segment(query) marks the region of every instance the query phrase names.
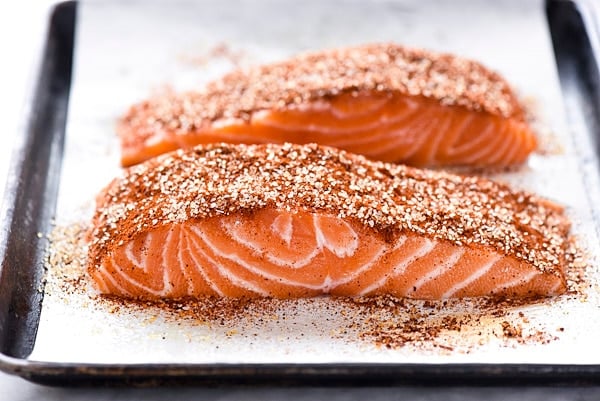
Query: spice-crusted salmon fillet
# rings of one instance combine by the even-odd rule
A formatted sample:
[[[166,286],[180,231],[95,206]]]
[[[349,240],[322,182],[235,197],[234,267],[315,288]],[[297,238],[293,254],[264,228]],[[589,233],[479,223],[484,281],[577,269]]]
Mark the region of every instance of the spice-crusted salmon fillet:
[[[476,62],[451,55],[407,48],[392,44],[375,44],[301,55],[282,62],[236,71],[208,84],[204,91],[165,95],[147,100],[132,106],[116,127],[122,143],[122,165],[128,166],[175,149],[216,142],[241,143],[316,143],[340,148],[378,160],[420,166],[507,166],[524,162],[536,146],[536,137],[526,121],[523,109],[505,79]]]
[[[337,149],[315,145],[243,145],[217,144],[176,151],[128,169],[99,195],[90,235],[89,272],[101,293],[144,299],[214,296],[237,297],[306,297],[324,294],[354,296],[382,294],[425,299],[495,295],[515,297],[536,297],[560,294],[566,290],[564,270],[569,224],[560,207],[544,199],[483,178],[456,175],[372,161]]]

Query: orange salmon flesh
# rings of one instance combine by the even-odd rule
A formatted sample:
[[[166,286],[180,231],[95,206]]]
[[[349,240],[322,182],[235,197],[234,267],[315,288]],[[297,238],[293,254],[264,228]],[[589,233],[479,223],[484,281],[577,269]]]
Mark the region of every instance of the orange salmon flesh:
[[[144,232],[104,257],[102,264],[88,269],[100,292],[132,298],[153,299],[210,296],[235,297],[266,297],[287,298],[326,295],[343,296],[362,296],[383,294],[420,299],[439,299],[493,295],[513,297],[535,297],[559,294],[567,290],[564,276],[555,272],[544,272],[521,260],[502,254],[490,247],[472,244],[461,246],[446,240],[433,239],[410,232],[402,232],[391,240],[351,220],[314,212],[298,211],[293,212],[266,208],[257,211],[203,219],[193,219]]]
[[[189,148],[196,145],[221,142],[250,144],[291,142],[300,144],[315,143],[332,146],[366,156],[371,159],[389,162],[400,162],[415,166],[469,166],[482,167],[491,166],[502,167],[523,163],[538,144],[535,134],[526,122],[515,118],[507,118],[481,111],[473,111],[464,107],[443,105],[437,100],[419,96],[410,96],[393,92],[362,91],[348,92],[298,105],[291,105],[279,110],[259,110],[252,113],[248,119],[230,118],[208,123],[202,122],[199,127],[191,123],[184,134],[165,125],[157,125],[148,102],[133,106],[118,127],[122,148],[122,166],[130,166],[179,148]]]

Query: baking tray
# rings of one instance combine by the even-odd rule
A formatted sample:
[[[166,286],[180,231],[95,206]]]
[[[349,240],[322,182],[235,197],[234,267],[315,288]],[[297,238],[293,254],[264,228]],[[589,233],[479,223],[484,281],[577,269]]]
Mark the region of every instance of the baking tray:
[[[4,201],[5,208],[0,235],[0,369],[39,383],[62,385],[105,384],[130,384],[147,385],[180,383],[199,384],[241,383],[246,384],[276,384],[299,383],[327,385],[336,384],[386,384],[419,383],[454,384],[461,383],[482,384],[499,382],[517,384],[546,383],[600,383],[600,364],[581,365],[464,363],[454,364],[360,363],[294,364],[279,363],[257,364],[195,364],[183,363],[103,364],[40,362],[27,359],[35,345],[43,298],[43,261],[45,242],[38,239],[38,233],[48,232],[55,210],[58,193],[71,82],[77,3],[68,2],[57,5],[51,12],[37,87],[32,95],[28,124],[20,136],[13,158]],[[556,58],[565,107],[570,129],[588,138],[592,147],[580,151],[582,168],[591,185],[596,185],[600,169],[597,162],[600,151],[600,88],[598,68],[598,40],[597,19],[590,4],[582,1],[548,1],[545,7]],[[597,222],[600,207],[593,210]]]

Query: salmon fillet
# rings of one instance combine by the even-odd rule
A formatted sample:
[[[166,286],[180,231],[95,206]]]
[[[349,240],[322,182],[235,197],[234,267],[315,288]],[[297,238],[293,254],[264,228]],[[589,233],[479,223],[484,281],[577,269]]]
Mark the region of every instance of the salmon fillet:
[[[129,298],[156,299],[211,296],[234,297],[308,297],[322,295],[356,296],[382,294],[422,299],[487,296],[540,297],[564,293],[566,286],[564,271],[569,225],[562,208],[546,200],[493,181],[372,161],[338,149],[316,145],[248,145],[216,144],[175,151],[128,169],[99,195],[91,229],[88,271],[100,292]]]
[[[239,143],[315,143],[337,147],[381,161],[400,162],[416,166],[505,166],[522,163],[536,147],[536,138],[515,95],[505,80],[479,63],[451,55],[407,48],[392,44],[375,44],[301,55],[286,61],[233,72],[209,84],[203,92],[170,93],[135,104],[118,123],[117,131],[121,139],[122,165],[129,166],[175,149],[216,142]]]

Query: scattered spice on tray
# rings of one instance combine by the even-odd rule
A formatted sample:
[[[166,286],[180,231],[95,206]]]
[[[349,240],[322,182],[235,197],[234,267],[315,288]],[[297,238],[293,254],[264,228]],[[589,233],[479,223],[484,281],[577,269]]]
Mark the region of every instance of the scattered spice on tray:
[[[96,300],[106,305],[115,304],[114,312],[121,312],[125,310],[133,310],[141,313],[148,308],[162,311],[167,313],[166,320],[181,319],[196,320],[200,322],[208,322],[225,326],[232,323],[237,324],[242,318],[253,317],[262,317],[272,315],[276,309],[276,301],[268,298],[258,298],[254,299],[244,298],[236,299],[230,298],[208,297],[201,299],[162,300],[150,301],[125,299],[113,296],[99,295]]]
[[[47,272],[45,276],[45,286],[44,291],[47,296],[71,297],[76,294],[81,294],[87,292],[87,279],[85,273],[85,268],[87,264],[88,244],[86,238],[87,225],[84,223],[73,223],[73,224],[61,226],[56,226],[47,236],[49,243],[46,253],[45,265]]]
[[[522,336],[522,327],[519,325],[515,326],[505,320],[501,324],[504,336],[510,338],[521,338]]]
[[[528,313],[529,309],[560,301],[562,297],[535,301],[488,298],[430,301],[403,299],[387,296],[355,298],[324,298],[283,300],[266,298],[236,299],[209,297],[202,299],[191,299],[152,301],[139,301],[97,295],[92,288],[85,271],[88,253],[85,223],[57,227],[48,235],[49,243],[46,261],[47,272],[45,290],[46,296],[69,303],[77,299],[83,304],[109,314],[124,314],[151,324],[161,315],[161,324],[194,325],[203,324],[223,328],[226,337],[247,336],[250,341],[276,327],[285,329],[291,337],[302,338],[306,327],[322,332],[333,341],[356,342],[370,344],[376,348],[393,350],[408,349],[439,353],[468,353],[491,342],[500,341],[501,346],[515,346],[519,344],[545,344],[557,340],[565,328],[546,328],[532,322]],[[571,267],[569,273],[570,296],[582,297],[586,286],[584,258],[573,242],[568,257]],[[326,332],[325,327],[334,327]]]
[[[588,267],[591,256],[586,254],[586,252],[578,245],[579,241],[576,237],[571,237],[565,255],[567,262],[568,268],[565,270],[566,274],[568,293],[572,295],[578,295],[583,301],[586,297],[586,289],[592,285],[586,277],[586,271]]]

